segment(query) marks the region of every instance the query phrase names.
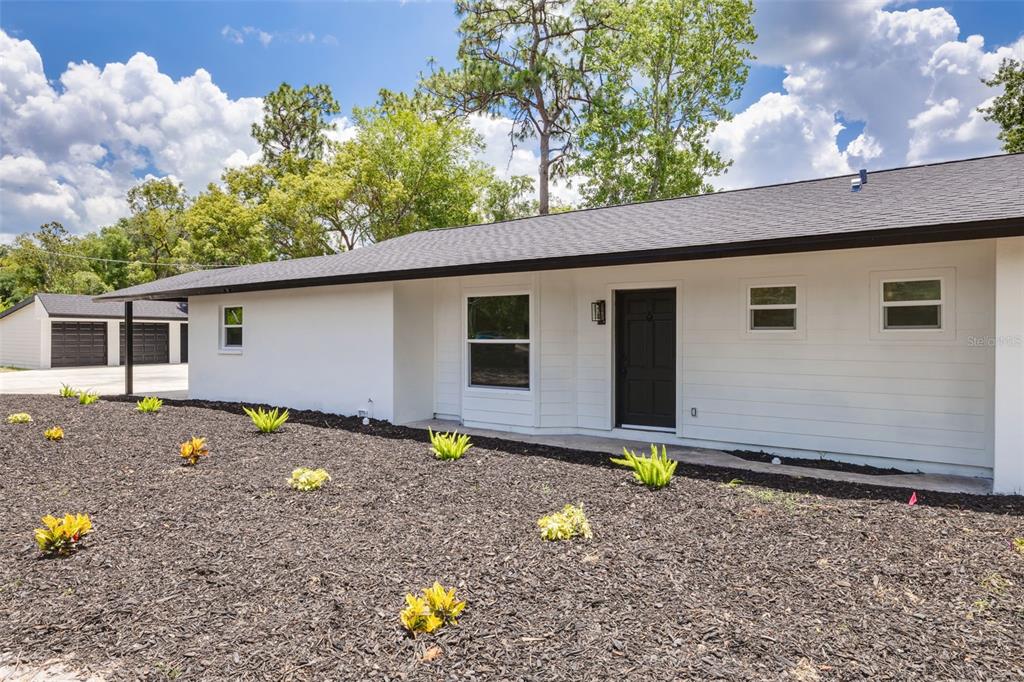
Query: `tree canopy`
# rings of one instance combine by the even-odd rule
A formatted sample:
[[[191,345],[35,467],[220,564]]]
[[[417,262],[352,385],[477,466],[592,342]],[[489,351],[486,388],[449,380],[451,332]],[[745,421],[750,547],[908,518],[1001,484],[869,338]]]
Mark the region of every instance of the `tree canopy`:
[[[1024,152],[1024,61],[1018,61],[1008,57],[1002,61],[995,75],[990,79],[982,81],[989,87],[1003,87],[1003,92],[995,97],[991,105],[979,109],[984,115],[985,120],[994,121],[1001,127],[998,137],[1003,143],[1003,150],[1009,153]]]

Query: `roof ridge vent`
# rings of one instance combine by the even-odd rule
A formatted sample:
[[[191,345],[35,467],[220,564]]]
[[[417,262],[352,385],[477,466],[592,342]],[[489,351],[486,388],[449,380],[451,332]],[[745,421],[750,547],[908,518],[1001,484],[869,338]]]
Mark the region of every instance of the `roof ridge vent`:
[[[860,169],[857,177],[851,179],[851,192],[859,192],[862,186],[867,184],[867,169]]]

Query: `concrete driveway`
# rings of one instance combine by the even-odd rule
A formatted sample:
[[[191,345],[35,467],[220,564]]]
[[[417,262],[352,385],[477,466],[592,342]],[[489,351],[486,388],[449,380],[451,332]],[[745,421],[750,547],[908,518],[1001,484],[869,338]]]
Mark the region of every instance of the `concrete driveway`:
[[[104,395],[124,393],[124,367],[78,367],[37,370],[9,371],[0,372],[0,394],[56,394],[62,384],[67,384],[75,388],[91,390]],[[188,385],[188,364],[137,365],[134,369],[134,393],[141,395],[154,395],[167,398],[186,398]]]

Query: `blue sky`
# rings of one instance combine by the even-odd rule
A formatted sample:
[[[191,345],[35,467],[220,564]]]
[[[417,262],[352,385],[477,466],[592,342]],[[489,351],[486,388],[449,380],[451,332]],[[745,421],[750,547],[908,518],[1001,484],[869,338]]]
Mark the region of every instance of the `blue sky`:
[[[124,214],[124,185],[147,174],[176,176],[195,192],[217,177],[225,165],[243,163],[254,151],[246,132],[259,107],[255,100],[281,83],[329,83],[344,110],[372,103],[378,88],[410,89],[431,56],[450,65],[457,46],[457,19],[449,2],[9,2],[0,3],[4,62],[0,74],[8,94],[0,103],[8,130],[0,131],[3,153],[0,163],[0,240],[37,226],[43,219],[60,219],[74,229],[87,230]],[[716,186],[733,187],[844,172],[862,164],[875,168],[997,152],[993,130],[971,113],[990,95],[978,83],[1003,56],[1021,55],[1024,3],[1018,0],[957,2],[888,2],[882,0],[756,2],[757,60],[742,98],[731,106],[737,119],[716,131],[714,144],[736,162]],[[484,158],[506,173],[533,171],[533,149],[509,150],[501,120],[474,122],[490,146]],[[573,192],[566,182],[561,193],[571,201]],[[150,114],[138,113],[154,102],[160,102]]]

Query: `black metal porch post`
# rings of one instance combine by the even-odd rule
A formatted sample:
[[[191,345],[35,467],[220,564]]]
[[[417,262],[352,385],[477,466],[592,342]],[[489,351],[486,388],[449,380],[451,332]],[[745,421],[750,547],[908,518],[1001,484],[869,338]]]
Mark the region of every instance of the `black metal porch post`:
[[[133,305],[132,301],[126,301],[124,314],[125,336],[125,391],[126,395],[133,395]]]

